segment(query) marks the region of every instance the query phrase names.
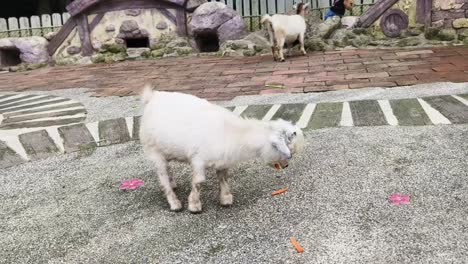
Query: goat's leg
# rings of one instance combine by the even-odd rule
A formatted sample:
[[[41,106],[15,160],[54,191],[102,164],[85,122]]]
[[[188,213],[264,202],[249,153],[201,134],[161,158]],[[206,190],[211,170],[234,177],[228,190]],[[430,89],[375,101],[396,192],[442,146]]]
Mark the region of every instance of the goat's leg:
[[[219,180],[220,186],[220,204],[224,206],[227,206],[232,205],[233,201],[233,197],[230,191],[230,189],[228,183],[228,170],[226,169],[222,169],[224,170],[219,170],[216,172]]]
[[[188,199],[188,204],[189,202],[188,208],[190,212],[194,213],[198,213],[202,211],[202,204],[200,200],[201,182],[202,184],[205,180],[205,168],[203,163],[202,162],[192,161],[193,178],[192,179],[192,189]]]
[[[304,54],[302,55],[306,55],[307,54],[304,47],[304,35],[306,34],[302,33],[299,36],[300,47],[301,51]]]
[[[278,40],[279,57],[279,59],[282,63],[283,62],[285,61],[283,52],[283,48],[285,43],[285,38],[283,37],[279,37]]]
[[[277,61],[276,51],[276,47],[272,46],[271,49],[272,49],[272,53],[274,61]]]
[[[178,211],[182,209],[182,205],[180,201],[177,197],[173,190],[171,183],[171,179],[168,173],[168,168],[167,170],[168,165],[166,160],[160,153],[153,151],[149,150],[145,152],[147,152],[150,158],[155,164],[161,187],[165,194],[168,202],[172,211]]]
[[[292,56],[293,43],[288,43],[287,46],[287,56],[290,57]]]

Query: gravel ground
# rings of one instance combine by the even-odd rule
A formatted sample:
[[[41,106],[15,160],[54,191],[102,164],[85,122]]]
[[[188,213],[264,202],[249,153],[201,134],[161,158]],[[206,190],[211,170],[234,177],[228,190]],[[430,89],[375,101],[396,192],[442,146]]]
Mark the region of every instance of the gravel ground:
[[[296,157],[288,169],[277,173],[262,164],[253,162],[236,167],[233,171],[232,188],[235,201],[231,208],[221,208],[217,201],[217,182],[210,178],[202,190],[203,214],[193,215],[186,211],[171,213],[158,186],[151,164],[143,158],[140,146],[135,143],[99,148],[94,151],[62,156],[2,170],[0,174],[0,205],[2,209],[0,216],[0,259],[7,263],[465,263],[468,258],[468,140],[468,125],[450,126],[352,128],[324,129],[307,134],[307,145],[304,153]],[[171,167],[179,183],[178,196],[185,201],[189,192],[189,171],[186,165],[175,164]],[[117,188],[121,179],[142,178],[146,184],[134,191],[122,191]],[[387,197],[396,191],[411,195],[410,205],[393,206],[387,202]],[[289,242],[291,236],[295,236],[305,249],[303,254],[296,253]],[[272,198],[271,191],[289,186],[289,192]]]

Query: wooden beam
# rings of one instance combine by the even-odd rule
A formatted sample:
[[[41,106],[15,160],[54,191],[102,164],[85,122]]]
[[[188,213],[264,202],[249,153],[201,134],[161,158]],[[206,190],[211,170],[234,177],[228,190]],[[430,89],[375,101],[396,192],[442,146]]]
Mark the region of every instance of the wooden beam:
[[[75,0],[66,7],[71,16],[75,16],[81,13],[88,8],[100,2],[102,0]]]
[[[188,35],[186,21],[186,14],[185,10],[179,9],[177,9],[176,12],[176,16],[177,34],[180,36],[186,36]]]
[[[432,21],[431,22],[432,16],[432,0],[417,0],[416,13],[416,22],[428,26],[430,26]]]
[[[102,19],[104,17],[105,13],[100,13],[96,15],[93,19],[89,25],[89,32],[91,33],[99,23]]]
[[[76,20],[78,31],[80,37],[82,53],[83,56],[89,56],[93,54],[94,50],[91,42],[89,26],[87,16],[86,14],[82,14],[78,16],[77,15]]]
[[[177,23],[176,16],[174,16],[171,12],[164,8],[158,8],[158,12],[159,11],[174,24],[176,25]]]
[[[366,28],[370,26],[381,16],[390,8],[396,3],[400,0],[379,0],[364,13],[360,18],[358,23],[358,27],[361,27]]]
[[[75,18],[71,18],[66,21],[66,22],[61,28],[58,32],[50,41],[48,47],[48,52],[50,56],[54,56],[53,55],[60,46],[70,34],[76,26],[76,21],[73,19]]]
[[[98,3],[87,11],[88,14],[92,14],[101,13],[112,11],[118,11],[132,9],[138,9],[159,8],[178,9],[182,9],[183,7],[179,5],[169,2],[165,1],[147,0],[114,0],[109,2],[102,2]]]

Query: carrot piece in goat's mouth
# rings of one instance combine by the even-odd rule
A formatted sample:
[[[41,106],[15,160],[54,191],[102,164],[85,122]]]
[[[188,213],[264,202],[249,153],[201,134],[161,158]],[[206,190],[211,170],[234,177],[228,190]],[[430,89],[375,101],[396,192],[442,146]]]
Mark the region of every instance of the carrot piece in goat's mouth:
[[[294,247],[298,253],[303,253],[304,251],[303,247],[300,245],[294,237],[290,237],[290,240]]]
[[[289,190],[288,189],[287,187],[285,188],[283,188],[276,191],[272,192],[272,196],[278,195],[283,193]]]
[[[278,170],[278,171],[282,169],[280,164],[276,163],[274,165],[276,170]]]

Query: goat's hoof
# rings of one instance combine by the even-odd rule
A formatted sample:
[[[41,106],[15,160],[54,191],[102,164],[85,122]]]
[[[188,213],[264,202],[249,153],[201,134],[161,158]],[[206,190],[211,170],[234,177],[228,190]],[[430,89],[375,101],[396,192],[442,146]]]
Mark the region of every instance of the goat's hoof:
[[[279,62],[285,62],[285,59],[283,58],[279,60],[281,61]]]
[[[196,201],[198,202],[193,202],[189,203],[188,210],[192,213],[196,214],[197,213],[201,213],[202,211],[202,205],[200,201]]]
[[[233,203],[233,195],[231,194],[224,194],[226,195],[221,195],[220,200],[220,204],[223,206],[231,206]]]
[[[177,212],[182,210],[182,205],[180,201],[178,200],[170,202],[170,210],[173,211]]]

